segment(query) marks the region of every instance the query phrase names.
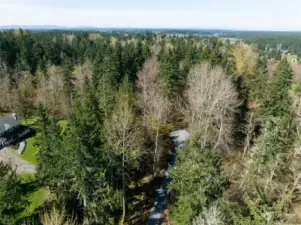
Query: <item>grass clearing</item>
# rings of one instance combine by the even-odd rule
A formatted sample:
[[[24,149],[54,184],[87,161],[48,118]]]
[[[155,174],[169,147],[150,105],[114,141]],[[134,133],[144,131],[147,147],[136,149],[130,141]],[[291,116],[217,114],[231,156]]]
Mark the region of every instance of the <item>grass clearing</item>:
[[[44,204],[44,203],[48,198],[48,191],[44,188],[40,188],[38,187],[36,182],[36,178],[34,174],[20,174],[19,177],[20,181],[24,188],[24,193],[22,197],[22,201],[26,202],[23,212],[19,213],[21,218],[26,217],[33,214],[36,210],[37,209]]]
[[[28,216],[34,214],[39,207],[42,206],[49,196],[47,189],[39,187],[37,183],[36,178],[34,174],[20,174],[19,176],[21,184],[23,185],[24,193],[22,199],[26,203],[24,211],[20,213],[19,217],[23,218]],[[17,154],[15,150],[11,150],[20,157],[20,158],[29,162],[36,166],[38,165],[37,156],[39,149],[34,145],[36,141],[36,137],[41,134],[38,133],[34,136],[25,140],[26,144],[25,150],[21,155]],[[21,125],[29,126],[29,127],[33,128],[37,131],[39,127],[38,127],[37,123],[38,119],[37,117],[32,117],[27,119],[20,119],[19,121]],[[68,120],[60,120],[59,123],[62,129],[63,134],[68,124]]]
[[[30,126],[34,126],[36,123],[38,119],[38,117],[31,117],[29,118],[23,119],[25,118],[23,118],[19,120],[20,124],[23,125]]]
[[[39,133],[37,133],[36,136],[30,138],[26,139],[26,146],[24,152],[20,155],[19,155],[21,159],[25,160],[31,163],[36,166],[38,165],[37,156],[39,149],[35,146],[34,145],[36,141],[36,137],[37,135],[38,137]],[[29,126],[35,129],[39,128],[38,127],[36,124],[38,120],[38,118],[36,117],[32,117],[27,119],[22,119],[20,120],[20,124]],[[62,132],[63,134],[68,124],[68,121],[66,120],[60,120],[59,123],[62,129]]]
[[[20,180],[21,184],[24,184],[36,181],[36,178],[34,174],[22,174],[18,175],[18,176]]]
[[[20,155],[19,156],[20,158],[29,162],[36,166],[38,165],[37,156],[38,150],[39,149],[34,146],[36,139],[35,137],[31,137],[31,138],[26,139],[25,143],[26,143],[25,149],[23,153]],[[29,126],[36,129],[36,123],[38,119],[37,117],[30,117],[25,120],[24,118],[19,120],[20,124],[22,125]]]
[[[291,54],[292,55],[287,55],[287,58],[288,62],[293,63],[294,59],[295,60],[297,61],[297,57],[298,59],[297,55]]]
[[[38,148],[34,146],[35,141],[36,141],[35,137],[33,137],[28,139],[24,142],[26,142],[26,146],[24,152],[20,155],[19,155],[22,159],[27,161],[31,163],[36,166],[38,165],[37,156],[38,152],[39,152]]]
[[[28,203],[21,215],[25,217],[25,216],[32,215],[35,211],[38,208],[43,205],[43,203],[47,200],[48,196],[48,193],[46,189],[45,188],[41,188],[29,194],[26,197],[25,195],[23,200],[26,200]]]

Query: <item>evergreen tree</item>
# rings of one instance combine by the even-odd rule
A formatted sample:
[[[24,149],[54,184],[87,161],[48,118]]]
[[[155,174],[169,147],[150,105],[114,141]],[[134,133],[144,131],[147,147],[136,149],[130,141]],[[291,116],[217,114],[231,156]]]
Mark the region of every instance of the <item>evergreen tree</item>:
[[[99,53],[99,54],[96,55],[93,63],[93,73],[92,77],[93,87],[97,89],[101,79],[102,73],[102,69],[103,55]]]
[[[277,60],[281,60],[282,56],[281,53],[282,52],[278,50],[276,53],[275,59]]]
[[[197,49],[193,44],[193,42],[189,42],[189,43],[186,49],[185,56],[185,64],[188,69],[187,68],[187,72],[191,67],[193,65],[197,63],[198,59]]]
[[[99,96],[99,102],[100,106],[104,111],[106,115],[110,113],[115,103],[115,97],[117,90],[118,92],[119,83],[121,78],[121,74],[118,71],[118,63],[115,62],[113,58],[109,57],[105,57],[103,61],[100,66],[99,71],[101,74],[98,81],[98,86],[95,86],[94,80],[92,78],[93,85],[93,89]]]
[[[41,105],[39,105],[38,112],[38,119],[37,123],[40,128],[39,132],[40,134],[37,139],[35,146],[39,149],[38,158],[39,165],[37,169],[37,175],[38,179],[43,185],[48,187],[52,190],[59,190],[59,185],[62,181],[63,174],[66,174],[67,170],[67,162],[63,160],[65,156],[63,146],[63,142],[61,134],[61,129],[57,119],[53,118],[55,117],[50,118],[47,116],[45,108]],[[60,189],[62,197],[64,190]]]
[[[290,112],[290,105],[291,103],[289,94],[289,90],[291,87],[293,74],[289,63],[288,63],[286,58],[283,58],[277,67],[271,83],[268,87],[268,92],[267,96],[262,105],[262,112],[264,116],[288,116]]]
[[[223,191],[227,186],[226,180],[221,171],[221,159],[219,154],[213,150],[209,149],[201,149],[193,145],[177,152],[177,157],[175,166],[171,169],[170,174],[172,181],[169,187],[169,192],[175,192],[177,197],[177,201],[175,204],[172,215],[177,224],[182,225],[191,224],[193,218],[200,214],[203,210],[213,202],[219,199]]]
[[[125,75],[124,72],[125,72],[123,67],[123,63],[122,52],[123,51],[122,46],[120,42],[117,42],[115,46],[115,48],[113,54],[113,60],[116,64],[117,71],[118,73],[117,80],[116,80],[118,84],[120,83],[122,79]]]
[[[123,62],[124,74],[128,76],[129,82],[135,87],[136,82],[137,78],[137,74],[139,67],[140,64],[143,63],[143,56],[139,54],[141,53],[142,55],[142,47],[141,45],[136,47],[132,44],[128,44],[124,46],[123,53]]]
[[[2,35],[1,34],[0,45],[0,57],[5,63],[8,67],[9,69],[13,69],[17,60],[17,57],[20,51],[17,47],[16,42],[16,40],[12,31],[9,31]]]
[[[69,65],[64,66],[63,71],[63,81],[64,89],[66,97],[68,100],[69,106],[71,106],[72,105],[75,98],[75,94],[76,94],[75,90],[74,79],[72,72],[72,65],[69,64]]]
[[[141,68],[145,60],[145,55],[143,53],[143,46],[140,40],[137,44],[135,51],[135,55],[136,61],[137,71]]]
[[[142,53],[144,61],[149,58],[151,57],[151,50],[148,44],[147,43],[143,45]]]
[[[102,80],[101,82],[105,82],[111,90],[117,91],[118,90],[118,86],[121,80],[121,75],[119,72],[120,68],[119,67],[120,65],[118,61],[116,60],[120,60],[117,58],[117,59],[111,56],[107,57],[105,57],[103,61],[101,67],[102,65],[101,72],[102,72],[101,76]]]
[[[111,221],[114,208],[119,202],[115,200],[109,201],[118,195],[118,191],[113,194],[107,181],[107,158],[103,148],[102,132],[103,116],[103,112],[99,107],[99,103],[87,79],[85,80],[85,94],[83,97],[82,102],[77,102],[75,108],[75,112],[71,115],[69,123],[68,135],[67,139],[70,144],[68,148],[70,152],[72,160],[69,165],[72,171],[73,177],[71,187],[71,191],[79,195],[80,205],[82,207],[85,218],[85,223],[92,224],[105,224]]]
[[[184,76],[183,71],[180,71],[179,67],[179,63],[177,60],[177,55],[170,49],[169,48],[169,52],[162,57],[161,58],[159,64],[159,73],[162,80],[163,78],[165,85],[167,94],[170,99],[174,99],[178,97],[182,94],[184,87],[185,80]]]
[[[248,89],[249,99],[252,101],[262,102],[265,96],[268,78],[267,62],[266,58],[261,59],[259,58],[257,62],[256,67],[254,73],[251,74],[246,76],[246,80]]]
[[[207,44],[202,50],[200,57],[201,60],[204,61],[211,59],[210,58],[210,52],[211,52],[209,47]]]
[[[216,46],[210,54],[209,59],[211,63],[213,66],[222,65],[223,61],[223,55],[222,57],[220,50],[221,44],[219,41],[218,44]]]
[[[17,224],[18,218],[18,214],[23,209],[20,207],[21,203],[21,186],[20,182],[17,177],[16,171],[12,169],[10,165],[0,162],[0,225],[13,225]]]

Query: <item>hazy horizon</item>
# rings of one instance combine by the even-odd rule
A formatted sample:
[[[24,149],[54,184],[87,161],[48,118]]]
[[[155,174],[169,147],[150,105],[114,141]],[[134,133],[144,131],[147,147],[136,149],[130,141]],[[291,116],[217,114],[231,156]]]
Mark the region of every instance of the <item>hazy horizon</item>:
[[[285,3],[279,0],[266,0],[264,3],[259,0],[247,1],[230,0],[228,1],[217,0],[205,1],[198,1],[194,0],[188,1],[163,1],[155,0],[151,2],[143,2],[136,0],[125,1],[117,0],[113,2],[92,0],[81,1],[77,0],[72,1],[70,0],[63,1],[53,0],[1,0],[0,5],[0,26],[49,26],[82,27],[113,28],[165,29],[214,29],[237,30],[268,31],[301,31],[301,25],[297,22],[301,20],[298,10],[301,5],[301,1],[295,0]]]
[[[239,32],[272,32],[295,33],[301,33],[301,30],[267,30],[261,29],[263,30],[257,29],[239,29],[225,28],[213,27],[209,27],[203,28],[205,27],[193,28],[194,27],[189,28],[173,27],[174,28],[166,27],[122,27],[114,26],[116,27],[88,26],[90,25],[82,26],[70,26],[50,24],[48,25],[29,25],[14,24],[10,25],[0,25],[0,30],[20,29],[19,28],[26,30],[51,30],[55,29],[64,30],[95,30],[149,30],[164,30],[168,31],[169,30],[174,31],[172,30],[187,31],[212,31]]]

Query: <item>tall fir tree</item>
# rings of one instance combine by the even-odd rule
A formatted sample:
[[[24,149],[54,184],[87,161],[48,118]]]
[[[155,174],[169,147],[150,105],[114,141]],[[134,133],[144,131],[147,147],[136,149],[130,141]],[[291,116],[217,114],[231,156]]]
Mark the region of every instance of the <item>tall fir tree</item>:
[[[266,90],[268,78],[267,62],[266,57],[262,59],[258,58],[255,70],[252,74],[246,76],[246,81],[248,89],[249,99],[258,103],[262,103],[266,93]]]
[[[224,189],[226,189],[228,183],[225,177],[222,173],[221,164],[221,158],[219,153],[211,149],[201,149],[193,144],[188,146],[186,146],[184,150],[177,152],[177,158],[175,166],[171,169],[170,174],[172,181],[169,187],[169,192],[175,192],[177,200],[173,209],[172,215],[177,224],[181,225],[192,224],[192,219],[198,215],[210,204],[220,198]]]
[[[184,83],[185,81],[183,71],[180,70],[179,65],[180,62],[177,61],[177,55],[172,51],[174,50],[169,49],[168,53],[160,57],[159,66],[159,73],[165,84],[167,94],[170,99],[174,99],[180,97],[182,94],[184,87]]]
[[[289,116],[290,112],[290,106],[291,102],[289,94],[289,90],[291,87],[293,75],[291,67],[286,58],[283,58],[280,62],[276,69],[275,73],[272,79],[272,81],[268,87],[268,92],[267,96],[262,105],[262,112],[264,116],[272,116],[276,117]]]
[[[92,88],[87,78],[85,80],[85,94],[80,103],[79,100],[76,104],[74,113],[71,115],[69,123],[68,135],[69,149],[73,159],[70,163],[73,173],[71,191],[76,193],[78,195],[85,219],[85,223],[90,224],[106,224],[111,220],[113,207],[116,202],[110,202],[110,200],[119,193],[112,194],[106,177],[107,171],[107,156],[103,147],[102,131],[103,121],[103,112],[99,107],[99,103]]]
[[[37,168],[37,176],[41,184],[48,187],[52,190],[56,190],[60,189],[61,196],[67,191],[59,188],[59,184],[65,183],[61,181],[64,173],[65,175],[67,171],[67,163],[64,159],[65,154],[64,153],[63,142],[61,133],[61,129],[57,119],[54,117],[49,118],[46,113],[46,109],[41,105],[39,105],[38,112],[38,118],[37,124],[40,128],[39,133],[41,134],[37,137],[35,145],[39,150],[38,156],[38,160],[39,164]]]
[[[13,225],[18,224],[18,216],[22,209],[21,205],[21,195],[22,191],[20,182],[17,176],[16,171],[12,169],[11,165],[0,162],[0,225]]]
[[[66,64],[63,68],[63,84],[66,97],[68,101],[69,106],[72,106],[74,100],[76,96],[75,86],[74,82],[74,78],[72,72],[73,68],[71,64]]]

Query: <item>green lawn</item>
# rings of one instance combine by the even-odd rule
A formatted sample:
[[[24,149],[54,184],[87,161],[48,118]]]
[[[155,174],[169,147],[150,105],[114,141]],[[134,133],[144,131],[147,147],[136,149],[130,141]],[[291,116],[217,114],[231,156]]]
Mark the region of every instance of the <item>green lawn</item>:
[[[41,188],[37,190],[33,192],[32,192],[27,195],[23,197],[23,200],[26,200],[28,203],[21,215],[21,216],[26,217],[24,216],[32,215],[35,211],[38,208],[43,205],[43,203],[47,200],[48,196],[48,193],[46,189],[45,188]]]
[[[35,175],[33,174],[22,174],[18,175],[18,176],[21,182],[21,184],[24,184],[36,181]]]
[[[43,203],[47,200],[48,196],[48,191],[44,188],[38,188],[36,181],[35,175],[33,174],[21,174],[19,176],[22,186],[23,184],[24,193],[22,197],[22,201],[27,202],[25,203],[23,212],[20,213],[20,217],[22,218],[30,215],[34,213],[36,209],[43,205]]]
[[[20,215],[22,218],[30,215],[34,213],[38,207],[42,206],[45,201],[46,201],[48,197],[48,191],[44,188],[39,188],[36,182],[36,178],[34,174],[20,174],[19,177],[24,188],[25,192],[22,198],[23,201],[27,202],[24,211]],[[38,165],[37,156],[39,149],[34,146],[34,144],[36,141],[36,137],[39,133],[35,134],[37,135],[30,138],[26,139],[26,146],[24,151],[22,155],[17,155],[21,158],[37,166]],[[32,117],[25,120],[20,118],[20,124],[29,126],[37,130],[38,127],[36,123],[38,118],[36,117]],[[62,133],[64,132],[68,124],[68,120],[62,120],[58,122],[62,129]],[[17,154],[15,150],[15,154]]]
[[[40,188],[36,180],[35,174],[20,174],[18,176],[20,180],[23,187],[22,189],[24,192],[22,196],[22,203],[27,202],[24,206],[24,210],[18,215],[22,218],[29,216],[36,212],[37,208],[43,205],[44,202],[48,199],[49,195],[48,191],[44,188]],[[25,140],[26,144],[25,150],[22,155],[17,154],[16,150],[10,150],[15,154],[16,154],[21,158],[37,166],[38,165],[37,156],[39,149],[34,146],[34,144],[36,141],[36,136],[31,137]],[[38,129],[37,123],[38,117],[31,117],[26,119],[20,119],[19,121],[21,125],[25,125],[30,127],[36,130]],[[68,120],[60,120],[59,123],[62,129],[63,134],[68,124]],[[3,116],[5,114],[0,113],[0,116]],[[39,133],[35,134],[39,136]]]
[[[36,137],[33,137],[26,139],[26,146],[24,151],[22,155],[20,155],[21,158],[35,165],[36,166],[38,165],[37,156],[38,152],[39,152],[38,148],[35,147],[34,144],[36,141]],[[37,117],[31,117],[33,118],[26,119],[26,121],[23,119],[19,120],[22,125],[27,125],[33,128],[37,128],[36,124],[37,120]],[[68,121],[66,120],[60,120],[59,123],[62,129],[62,133],[64,132],[68,124]],[[39,135],[39,133],[35,134],[38,135]]]
[[[37,117],[29,117],[31,118],[27,118],[26,120],[23,118],[19,120],[20,124],[30,126],[34,126],[36,123],[38,119]]]
[[[38,150],[34,145],[35,141],[36,141],[35,137],[31,137],[31,138],[26,139],[26,146],[24,151],[23,154],[20,155],[20,158],[29,162],[37,166],[38,162],[37,161],[36,155],[37,157]],[[20,124],[32,127],[32,128],[36,128],[37,117],[30,117],[32,118],[22,119],[19,120]]]
[[[25,192],[23,196],[22,200],[26,201],[27,203],[24,210],[20,215],[20,217],[25,217],[34,213],[37,208],[43,205],[43,203],[47,200],[48,196],[48,191],[44,188],[39,188],[36,182],[36,178],[34,174],[20,174],[19,177],[24,188]],[[30,138],[26,139],[26,146],[24,152],[19,157],[37,166],[38,165],[37,156],[39,149],[34,146],[34,144],[36,141],[36,137],[39,133],[35,134],[37,135]],[[29,126],[37,130],[38,127],[36,123],[38,119],[37,117],[32,117],[25,120],[20,118],[20,124],[24,125]],[[64,132],[68,124],[68,120],[60,120],[59,123],[62,129],[62,133]],[[17,154],[15,150],[11,150],[13,151]]]
[[[31,137],[24,142],[26,142],[26,146],[24,151],[20,156],[20,158],[29,162],[36,166],[38,165],[37,156],[38,150],[39,149],[35,147],[34,144],[36,140],[35,137]]]
[[[24,193],[21,199],[26,202],[25,208],[23,212],[21,212],[20,216],[21,218],[26,217],[34,213],[37,208],[43,205],[43,203],[47,200],[48,196],[48,191],[44,188],[39,188],[36,182],[36,178],[34,174],[20,174],[19,177],[24,188]],[[26,139],[26,146],[22,155],[17,155],[24,160],[28,161],[36,166],[38,165],[37,157],[38,149],[34,145],[36,138],[34,135],[33,137]],[[25,120],[20,118],[20,124],[29,126],[35,129],[36,127],[37,117],[33,117]]]
[[[287,55],[287,58],[288,62],[292,62],[293,60],[297,60],[297,55]]]

